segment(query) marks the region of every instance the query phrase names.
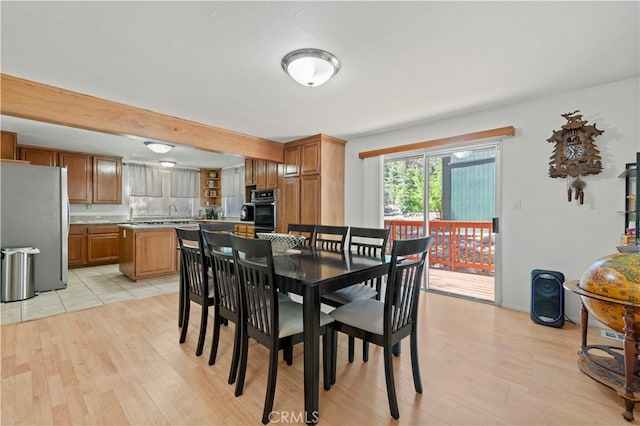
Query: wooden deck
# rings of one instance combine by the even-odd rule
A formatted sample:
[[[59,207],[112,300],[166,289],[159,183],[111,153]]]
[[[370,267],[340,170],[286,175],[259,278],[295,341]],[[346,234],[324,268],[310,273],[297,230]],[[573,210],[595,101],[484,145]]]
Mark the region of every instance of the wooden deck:
[[[435,291],[452,294],[485,301],[494,302],[495,298],[494,289],[494,277],[485,275],[457,272],[441,269],[429,268],[429,278],[428,289]]]

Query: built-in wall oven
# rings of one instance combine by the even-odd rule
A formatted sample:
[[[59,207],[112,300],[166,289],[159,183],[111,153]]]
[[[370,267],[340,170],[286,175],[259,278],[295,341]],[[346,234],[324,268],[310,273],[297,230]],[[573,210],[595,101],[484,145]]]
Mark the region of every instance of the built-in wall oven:
[[[254,202],[254,217],[255,233],[275,232],[277,220],[277,189],[268,189],[264,190],[252,190],[252,198]]]

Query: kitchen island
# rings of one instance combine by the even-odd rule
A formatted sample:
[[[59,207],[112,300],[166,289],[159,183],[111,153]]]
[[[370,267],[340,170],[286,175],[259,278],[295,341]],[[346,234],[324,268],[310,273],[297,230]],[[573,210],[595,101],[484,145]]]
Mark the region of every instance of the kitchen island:
[[[179,254],[175,228],[180,227],[197,229],[199,223],[235,223],[235,233],[242,236],[253,237],[253,223],[228,220],[159,220],[151,221],[124,223],[118,224],[119,232],[119,270],[133,281],[144,278],[148,278],[174,274],[179,271]]]
[[[147,278],[173,274],[177,273],[179,266],[176,234],[175,230],[176,224],[119,224],[119,248],[120,258],[119,267],[120,271],[133,281],[143,278]],[[194,223],[184,225],[193,227],[198,225]]]

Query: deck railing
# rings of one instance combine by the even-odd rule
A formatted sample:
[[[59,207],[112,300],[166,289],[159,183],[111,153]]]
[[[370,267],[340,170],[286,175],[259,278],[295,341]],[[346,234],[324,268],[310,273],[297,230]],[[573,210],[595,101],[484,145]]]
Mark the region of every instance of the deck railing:
[[[492,222],[431,220],[429,224],[429,233],[434,239],[429,253],[430,265],[432,267],[440,265],[445,266],[452,270],[462,270],[477,269],[494,272],[494,241],[492,229]],[[423,221],[401,220],[384,220],[385,227],[390,229],[389,248],[395,239],[408,239],[415,238],[425,235]]]

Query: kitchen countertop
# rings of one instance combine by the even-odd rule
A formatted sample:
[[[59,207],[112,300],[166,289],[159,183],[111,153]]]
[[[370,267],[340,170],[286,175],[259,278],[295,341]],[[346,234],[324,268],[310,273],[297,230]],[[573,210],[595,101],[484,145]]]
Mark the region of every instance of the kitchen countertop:
[[[194,220],[190,221],[181,219],[179,220],[151,221],[147,221],[122,223],[118,223],[118,227],[129,229],[149,229],[162,228],[189,227],[193,227],[201,223],[227,223],[240,224],[253,225],[254,222],[226,220]]]
[[[146,223],[141,222],[135,223],[136,222],[128,223],[121,223],[117,224],[119,228],[132,229],[147,229],[170,228],[183,227],[187,228],[191,227],[195,229],[197,227],[198,223],[194,221],[188,223],[176,222],[172,222],[166,221],[168,222]]]
[[[155,225],[172,226],[185,224],[185,222],[198,223],[228,223],[254,225],[254,222],[245,221],[241,221],[237,218],[229,218],[216,220],[187,217],[176,217],[172,218],[162,217],[143,217],[130,220],[126,217],[118,216],[106,216],[100,217],[80,216],[72,217],[70,219],[70,225],[116,224],[117,225]],[[154,222],[153,224],[149,222]]]

